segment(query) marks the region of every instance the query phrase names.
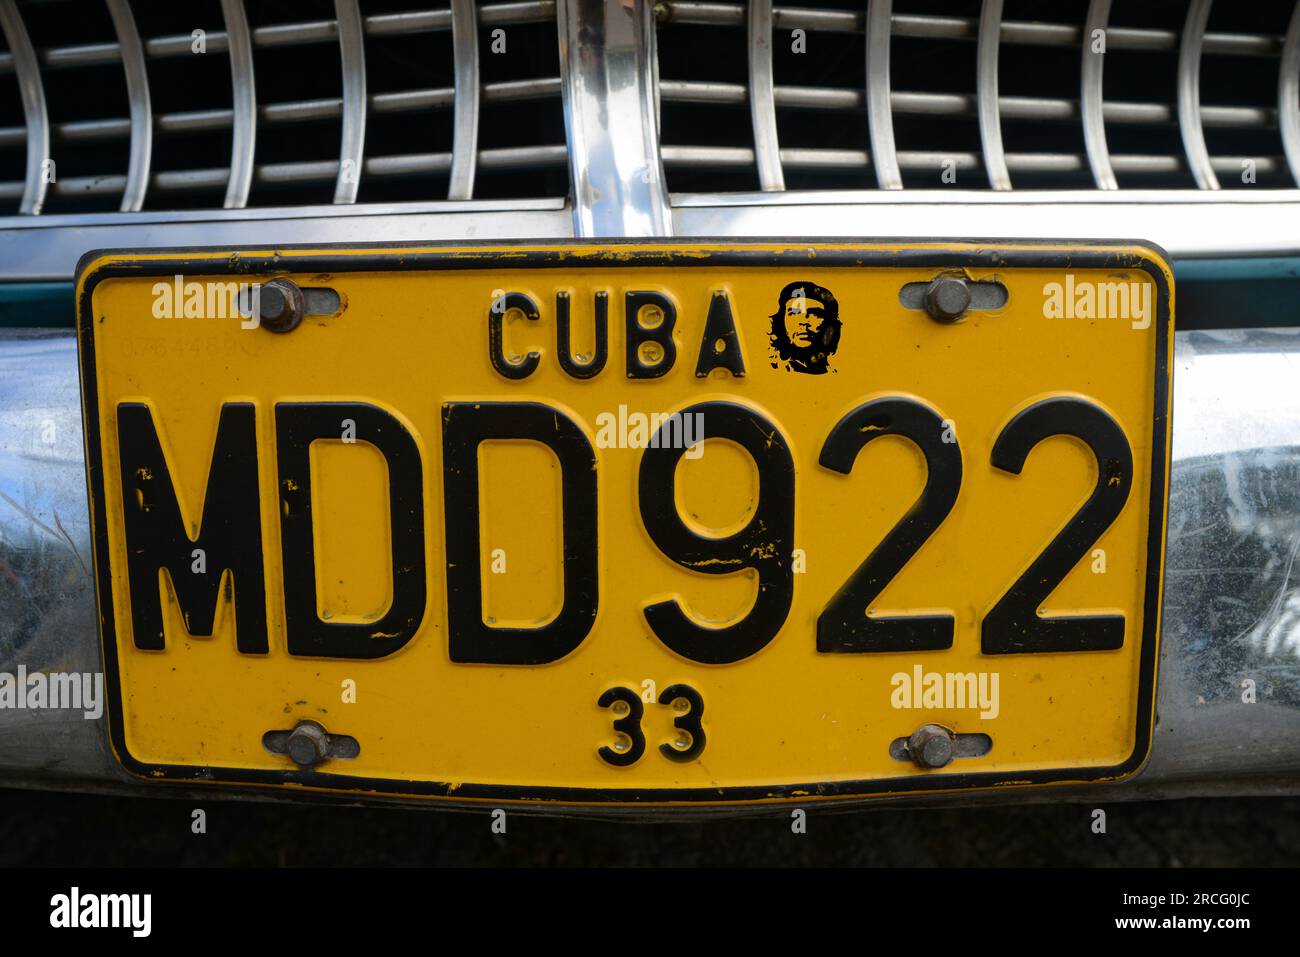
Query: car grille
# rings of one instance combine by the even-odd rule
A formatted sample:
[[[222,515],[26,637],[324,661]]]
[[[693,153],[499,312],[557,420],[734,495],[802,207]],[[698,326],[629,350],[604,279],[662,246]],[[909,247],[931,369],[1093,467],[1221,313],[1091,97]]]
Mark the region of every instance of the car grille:
[[[1107,157],[1117,186],[1127,188],[1213,188],[1209,180],[1199,182],[1189,156],[1202,154],[1220,187],[1300,185],[1300,131],[1290,130],[1290,169],[1278,121],[1279,98],[1286,95],[1296,113],[1295,84],[1300,78],[1300,16],[1291,0],[1245,4],[1180,0],[1053,1],[901,0],[892,3],[822,0],[811,6],[665,0],[657,6],[662,152],[670,188],[677,192],[749,189],[990,188],[1094,189],[1110,186],[1095,167]],[[1105,32],[1104,71],[1085,77],[1083,38],[1092,36],[1094,15]],[[1093,84],[1104,121],[1103,139],[1089,143],[1081,93]],[[1001,145],[981,137],[981,109],[990,110]],[[1180,72],[1200,83],[1182,94],[1190,109],[1180,112]],[[1288,23],[1291,27],[1285,70],[1291,85],[1280,81]],[[980,59],[986,45],[990,70],[981,75]],[[992,24],[981,40],[982,15]],[[1208,10],[1208,22],[1188,18]],[[868,90],[879,100],[868,110]]]
[[[7,49],[0,59],[0,202],[8,211],[83,212],[486,198],[564,196],[568,186],[553,0],[501,3],[286,0],[130,0],[0,0]],[[20,93],[25,85],[44,103],[55,176],[38,205],[26,181],[29,120]],[[24,72],[20,46],[31,46],[40,75]],[[200,29],[204,53],[195,53]]]
[[[740,191],[908,189],[1025,190],[1290,188],[1300,183],[1300,10],[1291,0],[1212,4],[1207,0],[893,0],[813,0],[817,6],[665,0],[654,5],[660,152],[669,189],[678,197]],[[0,0],[0,213],[80,213],[564,197],[572,191],[566,138],[556,1],[404,0]],[[1090,62],[1084,48],[1103,29],[1107,54]],[[53,161],[51,183],[39,175],[45,157]]]

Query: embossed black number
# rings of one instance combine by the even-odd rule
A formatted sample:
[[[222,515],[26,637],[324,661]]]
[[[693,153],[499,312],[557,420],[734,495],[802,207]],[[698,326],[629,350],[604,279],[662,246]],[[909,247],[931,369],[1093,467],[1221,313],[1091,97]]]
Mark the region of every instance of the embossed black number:
[[[1128,499],[1133,477],[1132,451],[1122,429],[1108,413],[1092,402],[1080,398],[1056,397],[1037,402],[1017,414],[998,437],[990,459],[996,468],[1019,475],[1031,450],[1041,441],[1055,435],[1072,435],[1088,445],[1098,461],[1098,479],[1092,495],[986,616],[982,624],[982,651],[987,654],[1113,650],[1123,646],[1125,619],[1122,613],[1041,617],[1037,609],[1120,513]]]
[[[870,617],[865,612],[870,604],[894,578],[950,513],[962,482],[962,458],[957,444],[940,414],[916,400],[903,397],[883,397],[864,403],[842,418],[834,427],[823,445],[819,460],[823,467],[848,475],[859,452],[867,443],[880,436],[899,435],[915,443],[925,457],[928,475],[920,497],[834,595],[817,620],[816,650],[826,653],[859,653],[948,649],[953,644],[954,618],[952,614],[917,614]]]
[[[794,594],[791,553],[794,531],[794,467],[790,450],[778,427],[756,411],[735,403],[709,400],[682,410],[682,416],[701,416],[703,438],[726,438],[742,446],[752,457],[759,471],[759,500],[751,520],[739,531],[724,537],[702,536],[687,526],[677,511],[674,474],[685,449],[672,439],[667,422],[658,431],[641,459],[639,477],[639,504],[643,524],[658,548],[677,564],[707,574],[727,574],[754,567],[759,577],[758,595],[748,615],[726,627],[706,627],[693,622],[674,599],[648,605],[643,612],[653,632],[668,648],[688,659],[705,664],[731,664],[757,653],[775,637],[786,620]]]
[[[621,767],[629,766],[638,761],[645,751],[645,737],[641,727],[643,712],[642,702],[637,692],[625,687],[613,687],[605,691],[598,700],[598,707],[609,708],[620,702],[624,703],[628,708],[627,713],[613,721],[613,729],[627,736],[630,744],[626,751],[618,751],[608,746],[603,746],[598,749],[599,756],[609,764]]]
[[[599,757],[611,765],[625,767],[636,763],[644,755],[646,740],[641,726],[644,710],[641,697],[632,688],[617,686],[605,690],[597,701],[598,707],[609,708],[622,704],[626,706],[627,711],[613,721],[612,728],[627,737],[630,745],[625,751],[602,745],[598,750]],[[683,684],[675,684],[664,690],[657,703],[670,707],[679,700],[687,704],[686,710],[675,709],[673,727],[689,736],[689,746],[680,749],[670,744],[661,744],[659,750],[664,757],[677,762],[686,762],[696,759],[703,751],[706,744],[706,734],[703,727],[704,702],[701,694],[693,687]]]
[[[703,752],[706,744],[706,736],[702,723],[704,708],[703,698],[697,690],[685,684],[674,684],[663,691],[659,698],[660,703],[669,706],[680,700],[688,703],[688,710],[683,713],[678,713],[673,722],[674,727],[690,736],[690,745],[683,750],[668,744],[660,744],[660,752],[672,761],[685,762],[693,760]]]

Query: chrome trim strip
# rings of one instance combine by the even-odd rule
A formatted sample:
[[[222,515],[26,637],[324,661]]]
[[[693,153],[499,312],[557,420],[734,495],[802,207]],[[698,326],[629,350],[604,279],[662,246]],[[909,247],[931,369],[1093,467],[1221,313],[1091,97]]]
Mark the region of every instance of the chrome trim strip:
[[[891,0],[868,0],[866,26],[866,90],[871,163],[876,173],[877,183],[880,189],[899,190],[903,188],[902,178],[896,155],[890,97]]]
[[[1189,205],[1291,207],[1300,213],[1300,188],[1232,192],[1231,197],[1197,190],[1141,189],[1104,192],[1089,190],[1035,190],[1010,194],[976,190],[944,189],[913,189],[894,194],[885,194],[875,190],[789,190],[778,195],[756,192],[694,193],[673,193],[672,200],[675,208],[752,206],[849,205],[900,206],[946,204],[954,207],[977,206],[1020,206],[1043,209],[1045,216],[1051,208],[1063,205],[1107,206],[1140,205],[1176,208]],[[1233,247],[1225,242],[1221,250],[1222,255],[1231,256]],[[1045,235],[1034,232],[1031,237]]]
[[[1064,235],[1100,239],[1144,238],[1160,245],[1173,257],[1300,256],[1300,190],[1233,191],[1229,200],[1223,192],[1137,190],[1106,193],[1062,191],[1000,192],[951,188],[887,193],[879,190],[673,195],[674,233],[683,237],[753,237],[798,240],[811,236],[888,239],[953,235],[1008,239],[1056,239]],[[569,203],[559,198],[540,200],[488,200],[220,210],[146,211],[128,216],[116,213],[0,217],[0,281],[69,281],[80,256],[89,248],[148,248],[223,244],[237,246],[272,235],[277,243],[462,240],[468,235],[493,237],[502,241],[572,237],[577,219]]]
[[[1296,184],[1300,187],[1300,0],[1297,1],[1286,35],[1280,64],[1278,116],[1280,133],[1291,174]]]
[[[749,101],[754,140],[756,163],[760,187],[763,191],[779,191],[785,189],[784,177],[780,158],[774,94],[773,63],[772,0],[750,0],[748,13]]]
[[[38,60],[15,0],[0,0],[0,26],[10,50],[18,80],[25,118],[26,158],[25,178],[18,213],[25,215],[39,215],[45,203],[48,183],[45,173],[44,162],[50,158],[50,129],[47,109]]]
[[[472,198],[476,169],[480,95],[480,81],[475,0],[451,0],[455,80],[452,157],[448,195],[448,200],[467,200]]]
[[[351,204],[356,202],[363,166],[367,100],[366,87],[364,39],[362,21],[357,0],[334,0],[341,56],[343,116],[340,154],[333,201],[337,204]]]
[[[420,246],[437,241],[465,241],[467,237],[490,237],[503,243],[542,239],[572,239],[572,215],[562,199],[538,201],[438,201],[415,204],[355,204],[343,207],[329,205],[304,208],[253,208],[241,210],[162,212],[147,211],[129,216],[102,213],[91,217],[63,215],[22,218],[28,228],[7,228],[12,220],[0,220],[0,281],[72,281],[78,260],[90,249],[148,249],[213,245],[237,247],[269,242],[280,244],[399,242]]]
[[[252,222],[325,218],[374,217],[399,217],[412,215],[474,213],[513,211],[568,210],[567,201],[561,197],[548,198],[475,200],[463,201],[430,200],[413,202],[358,204],[342,207],[325,204],[302,206],[275,206],[241,210],[207,209],[179,210],[145,210],[128,218],[118,213],[64,213],[48,214],[36,219],[16,216],[0,216],[0,232],[19,229],[48,230],[86,227],[189,223],[199,225],[214,222]],[[185,245],[198,245],[200,236],[191,237]]]
[[[675,196],[675,234],[681,237],[726,237],[802,241],[808,237],[856,239],[930,239],[946,236],[977,237],[990,240],[1043,239],[1141,239],[1155,242],[1173,257],[1211,257],[1265,255],[1300,256],[1300,191],[1263,191],[1255,203],[1226,200],[1223,192],[1196,193],[1204,201],[1131,201],[1127,192],[1076,194],[1057,204],[1050,194],[957,190],[951,186],[948,190],[858,191],[847,196],[793,192],[701,197]]]
[[[1199,188],[1213,191],[1220,188],[1206,146],[1200,113],[1200,70],[1203,41],[1213,0],[1192,0],[1188,10],[1180,46],[1177,71],[1177,105],[1180,130],[1189,167]]]
[[[557,6],[563,98],[572,189],[575,235],[583,237],[638,237],[671,235],[671,218],[660,153],[653,81],[653,3],[649,0],[563,0]]]
[[[232,146],[230,173],[223,208],[236,209],[247,206],[254,172],[257,112],[251,37],[243,0],[221,0],[222,11],[228,37],[232,82],[232,112],[231,116]]]
[[[120,47],[128,94],[131,132],[128,168],[120,206],[121,212],[135,212],[143,207],[150,180],[152,152],[153,121],[144,50],[128,0],[106,0]]]
[[[1116,190],[1118,185],[1110,160],[1106,141],[1103,100],[1103,79],[1104,51],[1096,54],[1092,50],[1092,36],[1100,29],[1105,43],[1111,0],[1090,0],[1081,47],[1081,89],[1080,108],[1086,153],[1097,189]]]
[[[983,161],[991,188],[1001,191],[1010,190],[1012,185],[1004,154],[999,112],[999,43],[1004,0],[984,0],[981,12],[977,48],[977,88],[978,118],[983,154]]]

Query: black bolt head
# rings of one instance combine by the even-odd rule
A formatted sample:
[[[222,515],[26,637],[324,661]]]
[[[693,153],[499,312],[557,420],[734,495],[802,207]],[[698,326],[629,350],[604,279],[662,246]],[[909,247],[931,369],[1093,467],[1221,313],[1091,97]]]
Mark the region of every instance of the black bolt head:
[[[953,758],[955,741],[952,732],[942,726],[934,724],[922,725],[909,739],[907,749],[912,759],[918,766],[928,768],[941,768],[950,763]]]
[[[259,289],[259,315],[262,326],[273,332],[283,333],[291,331],[299,325],[305,313],[305,298],[300,288],[294,283],[286,279],[273,279],[261,285]]]
[[[286,754],[301,767],[311,767],[321,762],[326,756],[328,741],[325,732],[317,725],[304,722],[296,726],[288,737],[285,746]]]
[[[925,298],[926,309],[930,316],[939,322],[953,322],[960,318],[971,306],[971,293],[965,281],[957,277],[945,276],[935,279],[928,287]]]

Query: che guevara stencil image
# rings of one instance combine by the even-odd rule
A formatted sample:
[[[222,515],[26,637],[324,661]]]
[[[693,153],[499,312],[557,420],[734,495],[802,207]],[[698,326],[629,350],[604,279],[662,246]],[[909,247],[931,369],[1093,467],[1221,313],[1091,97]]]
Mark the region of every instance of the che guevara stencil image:
[[[841,327],[838,302],[831,291],[813,282],[798,281],[787,284],[781,291],[777,310],[771,317],[770,337],[774,368],[783,367],[788,371],[821,376],[832,370],[828,361],[836,352],[841,336]]]

